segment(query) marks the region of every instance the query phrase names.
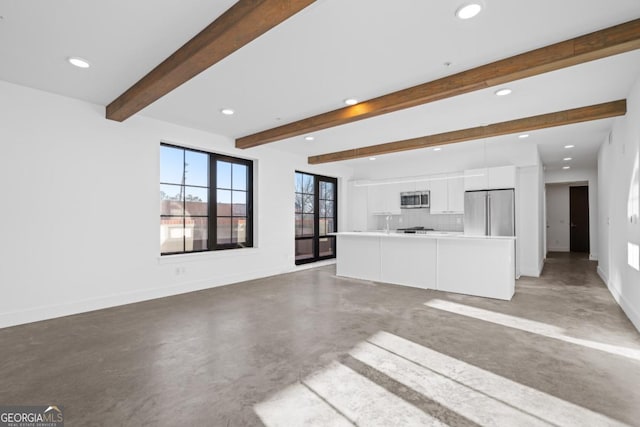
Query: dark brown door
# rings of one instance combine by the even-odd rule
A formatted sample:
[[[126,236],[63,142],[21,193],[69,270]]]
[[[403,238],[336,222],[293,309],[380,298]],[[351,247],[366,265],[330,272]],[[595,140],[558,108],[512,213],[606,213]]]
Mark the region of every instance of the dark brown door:
[[[589,209],[588,186],[577,186],[575,187],[570,187],[570,250],[573,252],[589,252]]]

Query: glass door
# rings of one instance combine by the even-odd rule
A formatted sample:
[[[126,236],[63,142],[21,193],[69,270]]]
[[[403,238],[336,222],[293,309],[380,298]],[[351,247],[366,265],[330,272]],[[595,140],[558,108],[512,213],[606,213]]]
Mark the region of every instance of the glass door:
[[[300,172],[295,172],[295,261],[297,265],[325,259],[335,258],[336,250],[336,237],[328,235],[337,230],[337,179],[333,178]]]

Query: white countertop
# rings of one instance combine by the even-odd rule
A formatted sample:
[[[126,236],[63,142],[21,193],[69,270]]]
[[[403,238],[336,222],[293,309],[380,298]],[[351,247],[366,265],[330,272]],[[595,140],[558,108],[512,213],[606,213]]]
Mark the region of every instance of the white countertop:
[[[467,239],[502,240],[515,240],[516,236],[493,236],[471,235],[466,235],[460,232],[438,232],[436,231],[425,234],[398,233],[394,231],[387,232],[383,231],[370,231],[362,232],[355,231],[351,232],[344,232],[332,233],[332,235],[343,236],[381,237],[388,238],[405,238],[414,239],[418,238],[425,239],[458,239],[462,240]]]

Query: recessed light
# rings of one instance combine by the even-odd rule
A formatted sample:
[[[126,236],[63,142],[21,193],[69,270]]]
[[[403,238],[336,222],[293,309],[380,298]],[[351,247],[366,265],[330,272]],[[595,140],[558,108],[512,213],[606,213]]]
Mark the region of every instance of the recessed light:
[[[223,108],[225,109],[221,109],[220,112],[225,115],[232,115],[236,112],[232,109],[228,108]]]
[[[563,158],[563,161],[570,161],[573,159],[570,157],[567,157]]]
[[[503,88],[496,91],[495,90],[495,95],[498,96],[504,96],[508,95],[512,93],[512,90],[507,88]]]
[[[522,134],[518,136],[518,138],[523,139],[527,138],[531,135],[527,134]]]
[[[354,105],[358,103],[358,100],[353,98],[347,98],[349,99],[345,99],[344,102],[346,105],[350,106]]]
[[[376,157],[369,157],[369,160],[374,161],[372,160],[376,160]]]
[[[440,147],[436,147],[432,150],[435,151],[440,151],[443,149]]]
[[[457,9],[455,15],[460,19],[464,20],[472,18],[479,14],[482,9],[481,5],[477,3],[472,3],[463,5]]]
[[[83,68],[85,69],[90,67],[90,63],[86,60],[82,58],[76,57],[70,57],[67,59],[69,63],[79,68]]]
[[[561,169],[566,170],[570,169],[570,166],[562,166],[564,167]]]
[[[576,147],[574,146],[576,145],[568,144],[570,145],[565,145],[564,148],[568,149]]]
[[[313,141],[315,138],[312,136],[306,136],[304,139],[307,141]]]

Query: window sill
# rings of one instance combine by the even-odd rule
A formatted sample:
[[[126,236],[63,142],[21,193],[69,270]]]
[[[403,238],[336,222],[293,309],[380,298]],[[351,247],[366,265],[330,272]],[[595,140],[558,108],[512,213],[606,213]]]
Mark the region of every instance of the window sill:
[[[214,251],[210,251],[193,253],[177,254],[161,256],[157,256],[158,264],[160,265],[181,263],[190,262],[199,262],[207,260],[254,255],[260,252],[259,248],[253,247],[251,248],[231,249]]]

